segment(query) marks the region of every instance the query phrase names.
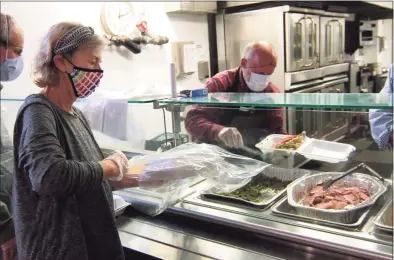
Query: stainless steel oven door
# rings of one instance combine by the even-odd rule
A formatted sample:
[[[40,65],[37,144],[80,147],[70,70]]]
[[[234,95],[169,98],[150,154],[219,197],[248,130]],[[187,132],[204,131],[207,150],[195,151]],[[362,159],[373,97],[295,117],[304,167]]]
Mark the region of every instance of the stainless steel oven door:
[[[289,13],[285,13],[285,22],[286,26],[285,30],[286,36],[285,40],[286,52],[286,72],[296,71],[300,70],[306,63],[305,56],[305,35],[304,14]]]
[[[287,111],[287,131],[291,134],[301,133],[302,131],[306,131],[309,137],[330,140],[335,140],[341,133],[343,136],[343,131],[337,132],[338,128],[343,130],[346,125],[347,117],[340,112],[336,113],[329,109],[299,108],[289,108]],[[336,79],[316,85],[312,87],[308,87],[298,91],[292,92],[293,93],[345,93],[345,84],[348,80],[347,76],[342,78]]]
[[[321,114],[322,121],[320,126],[323,126],[320,137],[326,139],[330,140],[334,140],[340,136],[344,134],[342,130],[346,130],[347,122],[347,113],[340,112],[343,109],[325,109]],[[320,93],[345,93],[345,83],[337,83],[333,82],[333,84],[327,86],[327,88],[322,89]],[[339,112],[334,112],[338,110]],[[338,129],[343,129],[341,130]]]
[[[340,63],[342,63],[344,59],[344,52],[345,20],[344,18],[320,17],[320,65],[325,66]]]
[[[285,27],[286,59],[286,71],[289,72],[302,70],[316,68],[319,66],[319,16],[313,15],[294,13],[285,13]]]

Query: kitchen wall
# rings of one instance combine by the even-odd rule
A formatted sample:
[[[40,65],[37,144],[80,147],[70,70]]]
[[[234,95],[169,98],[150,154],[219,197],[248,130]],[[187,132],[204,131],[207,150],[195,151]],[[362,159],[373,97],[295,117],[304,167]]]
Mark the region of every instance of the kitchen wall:
[[[383,20],[379,20],[378,23],[378,36],[386,38],[385,39],[385,49],[380,52],[378,50],[377,62],[380,62],[383,67],[387,67],[392,63],[393,63],[393,32],[393,20],[391,19],[387,19]]]
[[[378,31],[377,35],[381,37],[385,37],[386,41],[386,48],[379,53],[378,44],[374,46],[364,46],[362,50],[360,49],[356,51],[353,58],[356,60],[362,60],[366,63],[371,63],[380,62],[382,67],[388,67],[393,61],[393,44],[392,40],[393,34],[393,28],[392,19],[387,19],[383,20],[378,20],[377,27]],[[379,43],[379,38],[378,41]]]
[[[1,12],[12,15],[25,32],[25,46],[24,50],[25,70],[18,80],[4,84],[1,94],[3,98],[24,98],[30,94],[40,91],[32,82],[31,71],[31,65],[38,48],[40,40],[53,24],[63,21],[77,21],[93,27],[97,33],[101,34],[100,11],[102,3],[96,2],[1,2]],[[169,64],[171,60],[171,43],[161,46],[148,45],[142,48],[142,52],[135,56],[125,48],[107,47],[104,52],[102,66],[105,72],[100,88],[106,90],[120,91],[135,90],[142,94],[155,92],[170,93],[170,83]],[[208,32],[206,15],[173,14],[167,15],[164,10],[164,3],[156,3],[152,2],[138,3],[133,3],[136,8],[144,8],[148,27],[156,34],[169,36],[170,41],[184,40],[192,41],[201,46],[199,56],[200,60],[209,60]],[[135,135],[141,140],[148,139],[164,132],[162,110],[152,110],[152,104],[141,105],[129,105],[129,122],[135,126]],[[193,89],[203,87],[204,83],[198,79],[197,73],[176,82],[179,89]],[[7,127],[12,130],[14,117],[21,102],[2,102],[2,109],[7,111]],[[170,114],[167,113],[167,128],[171,130]],[[106,146],[114,142],[110,139],[106,139]]]

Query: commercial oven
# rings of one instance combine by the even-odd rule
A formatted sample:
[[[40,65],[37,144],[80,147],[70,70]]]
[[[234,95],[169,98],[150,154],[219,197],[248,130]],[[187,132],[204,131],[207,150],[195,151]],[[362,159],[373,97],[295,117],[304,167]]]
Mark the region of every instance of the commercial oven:
[[[255,41],[267,41],[273,45],[277,56],[277,66],[270,79],[282,92],[290,91],[295,77],[304,80],[322,78],[321,72],[316,70],[322,67],[329,67],[335,65],[343,65],[344,35],[344,20],[349,14],[329,12],[286,6],[269,8],[228,14],[223,13],[216,16],[216,21],[219,71],[238,67],[243,56],[243,51],[246,44]],[[322,26],[327,31],[330,37],[323,37],[323,46],[327,41],[327,47],[322,48]],[[324,58],[320,53],[324,49]],[[336,70],[335,66],[327,70]],[[324,26],[320,23],[322,18]],[[348,70],[348,63],[345,70]],[[324,62],[321,64],[322,57]]]
[[[274,72],[270,77],[270,81],[283,92],[314,93],[346,92],[348,81],[349,63],[343,62],[344,37],[344,20],[349,14],[328,12],[287,6],[276,7],[228,14],[223,13],[217,15],[216,19],[219,71],[238,67],[243,54],[243,50],[247,43],[263,40],[272,44],[278,57],[277,66]],[[286,114],[286,128],[291,133],[299,133],[305,130],[310,135],[330,139],[335,138],[345,127],[344,119],[337,113],[330,111],[323,111],[318,115],[307,110],[290,110]],[[320,35],[322,30],[328,33],[328,37]],[[324,48],[322,65],[321,63],[321,52]]]

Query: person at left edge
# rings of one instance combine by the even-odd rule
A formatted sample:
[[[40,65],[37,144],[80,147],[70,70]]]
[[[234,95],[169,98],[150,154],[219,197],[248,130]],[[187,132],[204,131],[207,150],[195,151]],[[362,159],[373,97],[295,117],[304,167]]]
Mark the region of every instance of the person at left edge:
[[[16,247],[15,234],[13,220],[10,212],[12,212],[11,205],[11,200],[14,156],[13,158],[13,149],[11,139],[2,118],[0,118],[1,131],[0,146],[0,255],[5,260],[9,260],[16,259],[17,252]],[[0,82],[7,82],[15,80],[21,75],[24,66],[22,54],[24,45],[24,34],[20,27],[16,24],[15,19],[9,15],[1,13],[0,24]],[[4,89],[1,83],[0,84],[0,90]]]

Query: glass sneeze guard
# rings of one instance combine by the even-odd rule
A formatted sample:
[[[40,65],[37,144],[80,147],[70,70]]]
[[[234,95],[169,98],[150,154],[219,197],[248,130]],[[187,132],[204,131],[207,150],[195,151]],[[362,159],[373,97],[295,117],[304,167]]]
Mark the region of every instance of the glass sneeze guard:
[[[164,99],[166,97],[160,96],[156,97],[141,97],[135,98],[128,100],[128,103],[131,104],[143,104],[152,103],[158,100]],[[24,102],[25,100],[26,99],[16,98],[2,98],[0,99],[1,101],[16,102]],[[81,100],[77,100],[76,102],[82,102]]]
[[[355,109],[392,109],[392,94],[377,93],[347,93],[343,94],[335,93],[310,93],[210,93],[207,97],[185,98],[165,98],[164,96],[156,97],[139,97],[128,100],[128,104],[142,104],[151,103],[158,101],[163,104],[191,105],[196,104],[211,106],[235,106],[258,107],[288,107],[311,108],[332,108]],[[0,99],[3,101],[23,101],[25,99],[13,98]]]
[[[192,105],[197,104],[209,106],[235,106],[258,107],[288,107],[311,108],[332,108],[355,109],[392,109],[392,94],[378,94],[356,93],[352,94],[324,93],[324,96],[320,93],[211,93],[205,97],[168,99],[160,100],[160,103],[167,104]]]

